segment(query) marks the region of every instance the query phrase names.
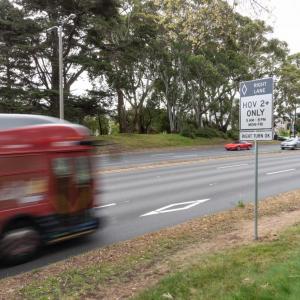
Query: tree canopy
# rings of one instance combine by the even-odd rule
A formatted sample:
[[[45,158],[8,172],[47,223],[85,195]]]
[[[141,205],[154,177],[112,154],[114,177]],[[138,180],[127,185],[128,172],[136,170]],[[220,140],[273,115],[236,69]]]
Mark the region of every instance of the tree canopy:
[[[180,132],[187,128],[212,127],[224,132],[238,127],[238,86],[240,81],[272,75],[277,80],[276,93],[276,107],[278,116],[289,113],[296,107],[299,96],[299,55],[289,56],[288,46],[285,42],[269,37],[272,30],[264,21],[243,16],[236,11],[234,6],[222,0],[53,0],[20,0],[14,1],[0,0],[0,112],[26,112],[58,116],[59,75],[57,30],[46,31],[49,27],[57,26],[71,14],[76,14],[74,19],[63,24],[64,93],[67,119],[81,123],[94,118],[99,120],[110,119],[117,123],[120,132]],[[72,88],[83,76],[89,80],[91,87],[78,96],[72,92]],[[251,4],[261,5],[257,0]]]

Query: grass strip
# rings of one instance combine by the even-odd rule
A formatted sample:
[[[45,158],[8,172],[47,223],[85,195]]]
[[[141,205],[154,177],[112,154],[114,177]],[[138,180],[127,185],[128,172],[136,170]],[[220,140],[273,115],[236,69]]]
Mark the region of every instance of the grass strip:
[[[166,299],[244,299],[299,299],[300,289],[300,226],[298,225],[289,229],[279,236],[278,240],[270,242],[265,242],[229,250],[213,255],[202,257],[184,270],[168,276],[163,279],[154,287],[142,293],[134,298],[135,300]]]
[[[121,295],[132,281],[141,282],[139,276],[145,274],[154,266],[158,264],[168,262],[169,258],[186,249],[203,243],[217,240],[219,235],[230,232],[239,228],[242,222],[253,219],[253,205],[246,205],[242,208],[238,207],[229,211],[192,220],[188,222],[139,237],[135,239],[95,250],[37,270],[6,279],[0,280],[0,299],[94,299],[104,298],[108,299],[117,292]],[[300,210],[300,191],[295,191],[268,198],[260,203],[260,216],[272,216],[284,212],[288,213]],[[167,265],[167,273],[174,268],[181,266],[182,262],[176,260]],[[112,286],[116,290],[111,290]]]
[[[147,149],[158,149],[172,147],[193,147],[207,145],[219,145],[223,144],[227,141],[222,138],[202,138],[198,137],[194,139],[189,138],[182,136],[178,134],[119,134],[117,135],[99,136],[98,139],[106,142],[110,142],[115,143],[120,146],[122,150],[126,150],[131,151]]]
[[[75,268],[68,269],[56,276],[50,276],[42,281],[38,280],[34,280],[29,284],[22,288],[19,294],[19,298],[26,299],[82,299],[82,297],[95,297],[97,298],[101,296],[101,286],[107,285],[111,282],[115,282],[127,280],[137,272],[142,269],[146,269],[163,257],[170,254],[178,249],[179,245],[174,241],[167,238],[159,241],[159,247],[152,247],[136,252],[132,251],[133,254],[123,257],[122,262],[111,261],[103,262],[97,262],[87,267]]]

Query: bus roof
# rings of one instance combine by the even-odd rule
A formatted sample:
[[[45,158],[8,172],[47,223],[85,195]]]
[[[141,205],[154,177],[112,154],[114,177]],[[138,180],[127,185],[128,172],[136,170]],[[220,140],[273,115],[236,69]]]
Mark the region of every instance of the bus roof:
[[[11,121],[6,124],[7,129],[0,129],[0,154],[4,154],[36,152],[64,150],[70,151],[82,149],[89,146],[83,146],[82,143],[90,139],[89,130],[82,126],[74,124],[54,118],[39,116],[19,115],[10,115],[0,114],[0,125],[4,119]],[[13,126],[12,120],[17,120],[18,125],[24,124],[21,126]],[[13,116],[17,116],[16,119]]]
[[[70,124],[69,122],[52,117],[40,115],[20,114],[6,114],[0,113],[0,131],[5,130],[17,128],[21,128],[25,126],[31,126],[45,124]]]

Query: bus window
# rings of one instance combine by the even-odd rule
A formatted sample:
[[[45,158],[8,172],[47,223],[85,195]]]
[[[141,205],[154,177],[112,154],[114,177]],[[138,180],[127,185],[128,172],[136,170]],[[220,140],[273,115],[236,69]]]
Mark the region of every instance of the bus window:
[[[80,186],[83,185],[90,184],[91,179],[91,175],[89,162],[88,157],[83,157],[85,156],[81,157],[75,158],[75,178],[76,184]]]
[[[69,158],[56,158],[54,159],[53,159],[52,163],[54,174],[57,177],[69,177],[72,173],[71,159]]]

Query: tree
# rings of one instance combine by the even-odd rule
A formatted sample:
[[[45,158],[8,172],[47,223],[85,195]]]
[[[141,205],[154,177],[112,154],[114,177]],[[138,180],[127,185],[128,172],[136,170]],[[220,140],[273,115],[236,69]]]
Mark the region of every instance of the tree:
[[[287,117],[295,126],[296,122],[297,114],[297,108],[299,107],[300,97],[300,53],[297,53],[288,57],[278,73],[279,79],[276,88],[275,101],[278,117],[285,118]]]
[[[104,59],[108,63],[103,67],[96,64],[92,69],[94,76],[99,76],[104,73],[108,83],[112,91],[115,91],[117,99],[117,107],[120,132],[133,131],[142,132],[141,119],[146,99],[150,96],[154,82],[151,70],[152,68],[152,42],[156,35],[156,30],[157,26],[156,17],[153,13],[151,2],[135,1],[125,1],[121,2],[121,11],[120,16],[106,37],[112,47],[102,53]],[[126,113],[125,104],[130,107],[132,114],[131,121]],[[95,44],[97,48],[97,40]]]
[[[31,79],[33,86],[39,87],[39,90],[33,94],[38,104],[43,106],[49,114],[58,115],[58,93],[59,87],[58,64],[58,42],[57,31],[53,30],[48,34],[45,33],[48,28],[56,25],[72,13],[77,15],[72,24],[66,24],[63,28],[64,37],[63,42],[64,46],[63,50],[64,66],[63,74],[64,80],[64,92],[67,103],[70,96],[71,101],[70,92],[71,87],[86,70],[94,58],[93,54],[94,50],[93,45],[91,41],[95,33],[100,30],[99,23],[106,22],[117,13],[114,0],[99,0],[95,1],[89,0],[82,1],[68,0],[69,1],[61,0],[46,1],[38,0],[19,0],[15,2],[21,6],[18,10],[22,12],[24,17],[28,18],[39,28],[39,32],[30,38],[28,51],[31,58],[31,63],[35,71],[34,75]]]
[[[28,97],[29,92],[33,92],[36,88],[31,79],[34,75],[34,70],[31,64],[30,55],[30,41],[37,32],[37,28],[31,20],[25,20],[23,12],[16,8],[7,0],[1,0],[0,3],[0,85],[0,112],[30,111],[35,111],[35,103],[31,101],[32,97]]]

